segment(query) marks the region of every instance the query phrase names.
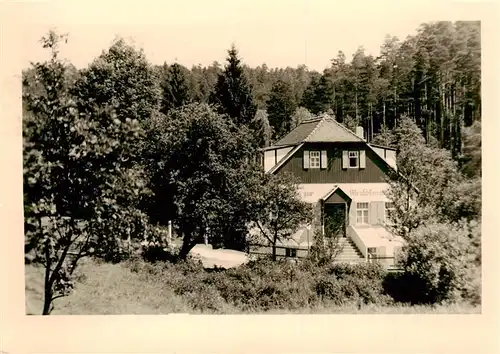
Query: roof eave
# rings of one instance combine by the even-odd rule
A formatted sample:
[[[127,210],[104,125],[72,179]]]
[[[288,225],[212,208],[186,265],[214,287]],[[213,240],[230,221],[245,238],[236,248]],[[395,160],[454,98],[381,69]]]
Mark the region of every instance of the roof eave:
[[[301,143],[297,143],[299,144],[292,144],[274,145],[262,148],[259,148],[259,151],[265,151],[279,149],[288,147],[292,147],[296,146]]]
[[[273,173],[278,169],[286,162],[291,158],[291,156],[303,146],[303,143],[297,145],[291,150],[274,166],[266,173]]]
[[[397,149],[395,148],[390,147],[376,144],[368,143],[368,145],[371,145],[369,146],[380,148],[387,149],[395,151],[397,151]]]

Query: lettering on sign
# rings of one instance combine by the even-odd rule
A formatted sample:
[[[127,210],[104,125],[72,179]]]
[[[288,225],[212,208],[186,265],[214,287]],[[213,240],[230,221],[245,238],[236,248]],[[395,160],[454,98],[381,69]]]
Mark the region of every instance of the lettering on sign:
[[[360,189],[362,190],[351,189],[349,192],[351,197],[359,197],[359,196],[363,197],[370,196],[370,197],[375,196],[384,196],[384,192],[371,189]]]

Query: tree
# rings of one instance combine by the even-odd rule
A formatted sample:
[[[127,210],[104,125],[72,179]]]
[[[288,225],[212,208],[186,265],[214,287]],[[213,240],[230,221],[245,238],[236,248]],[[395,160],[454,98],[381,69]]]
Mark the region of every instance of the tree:
[[[176,108],[188,103],[191,100],[186,71],[188,70],[177,63],[175,63],[168,68],[166,76],[162,84],[163,96],[161,106],[161,110],[165,115],[171,108]]]
[[[142,235],[146,226],[146,220],[136,207],[139,199],[144,191],[141,170],[137,166],[137,156],[134,147],[143,132],[137,120],[118,116],[113,106],[107,105],[79,111],[65,81],[66,66],[58,57],[60,41],[65,38],[51,31],[41,41],[44,48],[50,49],[52,55],[50,61],[33,64],[36,84],[43,89],[38,93],[23,93],[26,109],[30,114],[23,118],[24,158],[23,182],[24,186],[25,250],[36,253],[33,261],[45,267],[44,298],[43,316],[51,313],[54,300],[67,295],[73,286],[72,277],[81,258],[93,255],[114,259],[126,253],[130,238]]]
[[[268,115],[265,110],[259,109],[256,114],[254,118],[250,124],[250,128],[255,134],[254,136],[256,140],[256,146],[260,147],[260,148],[269,146],[271,141],[272,129],[269,123]]]
[[[393,201],[396,206],[392,217],[395,218],[393,228],[399,236],[405,237],[410,231],[418,226],[436,212],[437,205],[446,185],[449,175],[447,169],[453,170],[453,166],[445,166],[440,160],[451,163],[447,158],[445,151],[430,148],[426,146],[421,131],[409,117],[403,117],[397,127],[393,132],[393,141],[397,150],[398,168],[399,174],[389,180],[390,188],[388,192],[389,199]]]
[[[393,138],[391,130],[388,129],[387,126],[383,125],[382,126],[378,134],[375,135],[372,141],[373,144],[378,145],[389,147],[393,147]]]
[[[161,91],[157,72],[148,62],[142,50],[137,50],[122,39],[117,39],[109,49],[92,62],[88,68],[82,70],[81,77],[75,85],[74,92],[78,99],[78,108],[82,111],[98,106],[103,106],[111,104],[115,106],[116,114],[121,117],[127,117],[131,119],[136,119],[141,123],[149,119],[154,112],[160,109]]]
[[[291,124],[290,129],[292,130],[304,121],[306,120],[313,119],[314,115],[307,110],[306,108],[302,107],[298,107],[293,114],[291,118]]]
[[[238,57],[238,53],[234,44],[228,52],[227,64],[224,71],[218,77],[217,83],[214,90],[211,95],[209,101],[217,107],[220,114],[225,114],[231,118],[237,126],[246,125],[254,118],[257,108],[253,100],[252,89],[248,83],[241,61]]]
[[[308,109],[312,114],[317,114],[325,112],[330,108],[331,108],[333,92],[333,88],[326,72],[317,78],[313,78],[306,90],[302,99],[301,105]]]
[[[183,240],[179,255],[179,259],[185,259],[192,248],[206,237],[213,244],[220,245],[245,231],[250,214],[250,195],[254,185],[258,180],[255,176],[259,169],[251,164],[255,151],[247,127],[238,128],[225,116],[219,114],[206,104],[189,104],[169,112],[168,116],[158,116],[150,130],[154,133],[148,143],[149,158],[148,171],[156,202],[164,205],[163,222],[173,220],[174,224]],[[241,240],[236,242],[241,246]]]
[[[346,115],[343,120],[342,123],[344,126],[353,132],[356,132],[356,129],[359,125],[359,120],[350,116],[351,115]]]
[[[269,122],[273,130],[273,141],[281,137],[290,131],[291,122],[291,118],[297,106],[292,88],[289,83],[279,79],[272,87],[270,97],[267,103],[267,111],[269,115]]]
[[[464,145],[463,148],[463,153],[460,159],[461,170],[464,175],[469,178],[481,177],[481,121],[476,121],[469,127],[465,128],[463,132],[463,136],[462,140]]]
[[[265,173],[262,177],[262,182],[260,192],[256,196],[255,208],[256,212],[256,217],[254,221],[260,232],[262,237],[269,242],[272,247],[272,258],[274,262],[277,258],[276,249],[278,242],[282,242],[290,238],[295,231],[302,225],[305,225],[311,222],[313,217],[313,210],[311,205],[299,199],[296,182],[292,177],[285,174],[279,176]]]
[[[411,232],[401,255],[401,265],[404,271],[405,285],[410,288],[411,297],[410,301],[414,303],[437,303],[456,300],[462,297],[480,297],[480,281],[478,281],[478,271],[481,263],[480,256],[480,225],[475,222],[469,223],[431,223],[419,227]]]
[[[320,265],[320,266],[331,262],[339,255],[340,255],[343,249],[343,244],[340,242],[344,235],[345,223],[345,219],[342,213],[327,214],[324,210],[324,203],[321,207],[320,213],[321,217],[315,220],[316,224],[314,228],[314,240],[309,253],[311,259]]]

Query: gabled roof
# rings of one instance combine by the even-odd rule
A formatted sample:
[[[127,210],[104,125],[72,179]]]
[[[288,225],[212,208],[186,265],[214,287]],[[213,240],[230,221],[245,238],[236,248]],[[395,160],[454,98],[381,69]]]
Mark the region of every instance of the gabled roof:
[[[352,201],[352,198],[346,193],[337,185],[335,185],[335,187],[329,191],[326,195],[321,198],[322,200],[326,201],[334,194],[338,192],[339,192],[345,196],[350,200]]]
[[[273,145],[275,146],[294,145],[307,142],[367,142],[362,138],[361,138],[325,113],[322,117],[304,121],[300,124],[288,134]]]
[[[291,149],[279,162],[270,169],[267,173],[273,173],[279,168],[287,161],[288,161],[291,156],[301,148],[303,144],[298,144],[300,145],[295,146],[295,148]]]
[[[267,173],[274,173],[291,158],[291,157],[304,143],[317,142],[362,142],[381,159],[381,161],[393,171],[402,176],[399,172],[374,150],[374,146],[370,144],[364,139],[360,137],[350,130],[325,113],[321,117],[307,120],[304,121],[279,141],[271,146],[262,150],[270,150],[285,147],[296,146],[287,154],[274,166]]]

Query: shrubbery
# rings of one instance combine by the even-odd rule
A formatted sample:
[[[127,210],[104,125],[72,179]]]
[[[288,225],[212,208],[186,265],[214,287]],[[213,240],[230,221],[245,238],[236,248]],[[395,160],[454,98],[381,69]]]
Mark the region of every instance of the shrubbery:
[[[201,263],[192,260],[179,262],[175,264],[160,262],[151,264],[138,261],[130,263],[130,269],[138,273],[147,281],[160,282],[177,294],[183,296],[194,309],[211,312],[259,312],[273,310],[293,310],[331,305],[386,304],[392,301],[390,297],[384,294],[383,283],[386,273],[382,267],[376,264],[358,264],[354,265],[333,263],[322,266],[318,266],[309,261],[301,261],[296,264],[284,260],[275,262],[264,258],[247,263],[237,268],[205,270]]]
[[[386,291],[396,300],[416,304],[430,304],[462,300],[468,301],[474,304],[480,303],[481,292],[480,271],[481,262],[480,231],[480,224],[465,221],[458,223],[432,223],[420,226],[409,234],[402,256],[402,264],[404,273],[392,275],[386,279],[385,284]]]

